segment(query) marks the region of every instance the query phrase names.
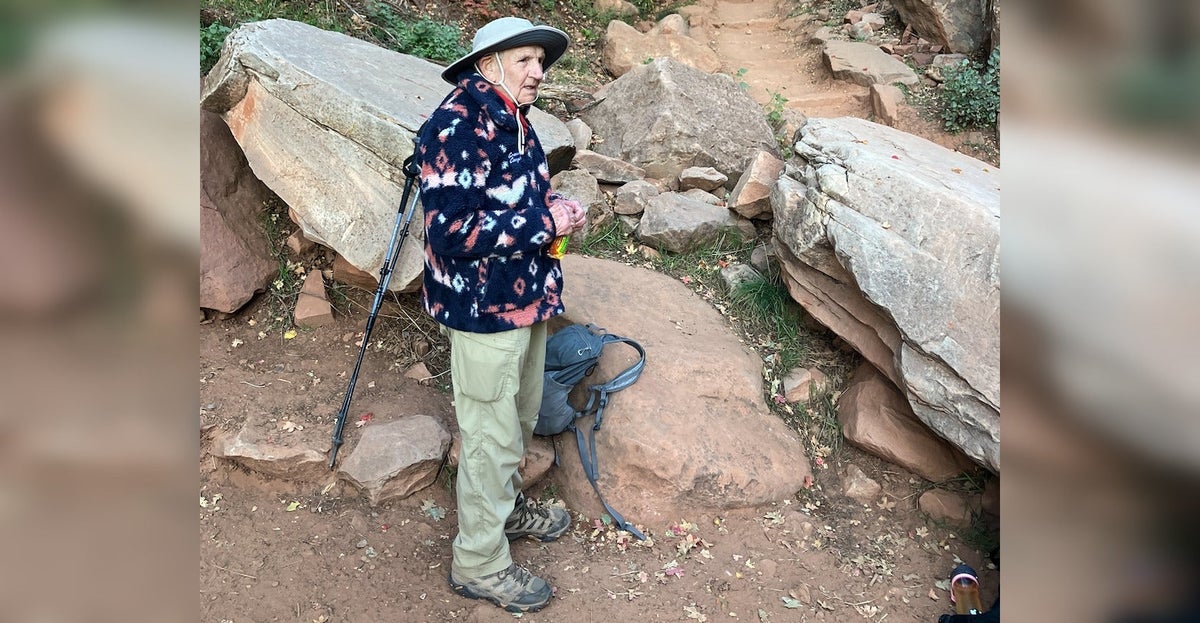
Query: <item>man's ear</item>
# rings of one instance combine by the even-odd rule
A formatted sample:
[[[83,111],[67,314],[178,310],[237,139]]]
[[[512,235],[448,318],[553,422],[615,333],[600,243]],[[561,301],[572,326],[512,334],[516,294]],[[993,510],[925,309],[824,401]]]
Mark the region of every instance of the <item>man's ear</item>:
[[[489,54],[480,58],[477,62],[477,67],[484,77],[491,81],[497,80],[496,59],[493,54]]]

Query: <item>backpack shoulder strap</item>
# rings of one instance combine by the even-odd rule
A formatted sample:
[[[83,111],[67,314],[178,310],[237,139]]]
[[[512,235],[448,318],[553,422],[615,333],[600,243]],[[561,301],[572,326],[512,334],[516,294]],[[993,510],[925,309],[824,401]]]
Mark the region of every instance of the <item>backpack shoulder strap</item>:
[[[612,343],[626,343],[638,352],[638,360],[606,382],[592,387],[611,393],[625,389],[638,380],[645,366],[646,355],[644,349],[638,342],[626,337],[610,334],[605,334],[602,339],[605,345]]]
[[[637,361],[605,383],[590,385],[588,389],[589,397],[586,405],[577,418],[593,414],[594,420],[586,439],[581,429],[572,422],[569,427],[576,435],[578,449],[585,474],[605,509],[619,528],[628,532],[640,540],[646,540],[645,535],[634,526],[624,519],[622,515],[609,505],[599,490],[597,455],[595,443],[595,433],[600,429],[610,393],[622,390],[633,384],[640,376],[645,366],[645,352],[642,346],[634,340],[620,336],[603,333],[603,344],[620,342],[630,345],[637,351],[639,356]]]

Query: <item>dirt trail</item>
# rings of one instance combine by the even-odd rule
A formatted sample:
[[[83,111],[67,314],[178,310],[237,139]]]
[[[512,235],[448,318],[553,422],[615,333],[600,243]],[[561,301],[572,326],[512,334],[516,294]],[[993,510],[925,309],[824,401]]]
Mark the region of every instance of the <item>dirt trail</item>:
[[[786,0],[700,0],[692,12],[690,35],[713,49],[722,62],[721,71],[746,84],[748,92],[755,101],[766,108],[776,105],[775,96],[781,97],[783,107],[804,113],[808,117],[830,117],[851,116],[875,121],[868,88],[848,81],[834,79],[824,65],[821,45],[809,39],[822,23],[800,15],[789,15],[790,5]],[[898,110],[897,129],[916,135],[943,146],[999,166],[999,149],[995,131],[948,133],[936,117],[903,103]]]
[[[722,71],[734,76],[749,86],[749,94],[760,104],[769,105],[776,94],[786,99],[785,107],[798,110],[812,117],[856,116],[867,117],[870,112],[866,88],[848,82],[833,80],[822,65],[820,47],[807,42],[808,29],[795,32],[793,25],[781,29],[781,25],[788,17],[787,10],[776,1],[706,0],[699,5],[707,10],[707,24],[693,31],[693,35],[708,44],[723,61]]]

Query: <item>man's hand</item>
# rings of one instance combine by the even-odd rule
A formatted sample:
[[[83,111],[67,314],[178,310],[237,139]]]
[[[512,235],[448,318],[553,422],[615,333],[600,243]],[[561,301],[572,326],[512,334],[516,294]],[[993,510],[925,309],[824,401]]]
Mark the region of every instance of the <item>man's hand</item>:
[[[549,206],[555,224],[557,236],[563,236],[582,231],[586,224],[586,211],[576,200],[560,199]]]
[[[565,203],[571,212],[571,222],[573,230],[576,232],[582,231],[586,225],[587,219],[587,211],[576,201],[566,199]]]

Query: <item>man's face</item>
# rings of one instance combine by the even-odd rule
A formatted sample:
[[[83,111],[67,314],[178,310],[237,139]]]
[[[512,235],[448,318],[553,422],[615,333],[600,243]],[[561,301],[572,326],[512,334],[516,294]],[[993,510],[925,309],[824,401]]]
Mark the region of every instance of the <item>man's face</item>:
[[[542,66],[545,56],[544,48],[532,45],[514,48],[500,52],[499,55],[503,70],[502,74],[495,66],[495,56],[490,57],[492,62],[485,64],[481,60],[480,69],[484,71],[486,76],[493,81],[503,78],[503,83],[511,96],[515,98],[517,104],[522,105],[531,103],[537,99],[539,85],[545,76]]]

